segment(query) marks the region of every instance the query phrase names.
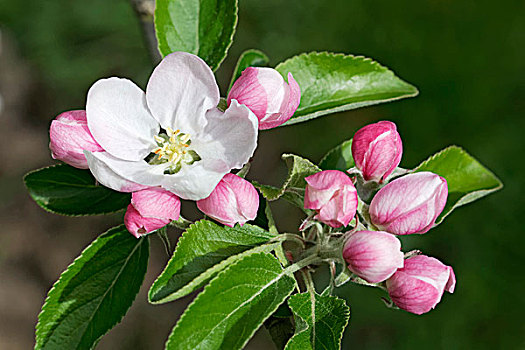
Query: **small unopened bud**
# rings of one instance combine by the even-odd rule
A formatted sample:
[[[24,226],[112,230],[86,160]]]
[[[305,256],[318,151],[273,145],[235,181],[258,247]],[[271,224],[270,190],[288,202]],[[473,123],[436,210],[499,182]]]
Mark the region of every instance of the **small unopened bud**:
[[[197,206],[203,213],[224,224],[231,227],[238,223],[242,226],[245,222],[256,219],[259,202],[259,197],[257,191],[251,183],[236,175],[230,173],[225,175],[213,191],[208,198],[197,201]]]
[[[343,250],[343,256],[348,265],[348,269],[369,283],[378,283],[383,281],[392,276],[397,269],[403,267],[404,260],[400,242],[396,237],[386,232],[378,231],[359,231],[351,234],[345,244]]]
[[[352,143],[352,155],[357,168],[361,170],[363,177],[366,181],[370,181],[383,182],[395,169],[399,165],[402,155],[402,142],[400,136],[397,131],[395,124],[389,121],[380,121],[380,122],[368,125],[358,130],[355,134]]]
[[[427,312],[434,308],[440,301],[445,290],[453,294],[456,282],[454,273],[452,268],[443,264],[437,259],[423,255],[417,255],[405,260],[404,267],[400,269],[390,278],[386,282],[386,286],[389,294],[394,304],[400,308],[415,314],[419,315]]]
[[[142,190],[133,193],[131,203],[128,207],[124,218],[124,222],[127,228],[134,236],[138,238],[142,235],[156,230],[162,228],[173,220],[177,220],[180,215],[180,201],[178,197],[172,193],[161,188],[154,187]]]
[[[389,183],[380,190],[373,198],[370,204],[369,212],[372,223],[381,230],[400,235],[412,234],[416,233],[420,234],[425,233],[431,229],[440,213],[442,212],[446,203],[448,192],[447,183],[445,179],[431,172],[420,172],[403,176]]]
[[[299,106],[301,94],[300,88],[290,72],[288,75],[288,83],[286,83],[280,73],[271,68],[259,68],[249,67],[243,71],[241,75],[234,83],[228,95],[227,102],[229,106],[232,99],[238,100],[237,102],[246,106],[256,115],[259,120],[259,129],[267,129],[274,128],[282,124],[291,118]]]
[[[86,113],[84,110],[73,110],[61,114],[52,121],[50,128],[50,142],[49,147],[52,153],[52,157],[62,161],[74,167],[84,169],[88,169],[88,165],[83,150],[94,152],[104,151],[104,149],[96,142],[88,128],[87,124]]]
[[[325,170],[312,175],[305,178],[307,183],[305,192],[304,203],[306,209],[314,209],[317,213],[315,219],[335,228],[348,225],[356,213],[358,201],[357,192],[350,178],[345,173],[335,170]]]

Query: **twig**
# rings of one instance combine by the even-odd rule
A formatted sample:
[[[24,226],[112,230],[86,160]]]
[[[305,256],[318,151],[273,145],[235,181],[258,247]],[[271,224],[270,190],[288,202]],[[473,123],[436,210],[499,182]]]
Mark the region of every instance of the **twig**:
[[[157,48],[157,39],[155,33],[154,22],[155,0],[130,0],[132,6],[139,20],[140,20],[144,39],[148,48],[149,53],[153,63],[156,64],[160,62],[161,56]]]

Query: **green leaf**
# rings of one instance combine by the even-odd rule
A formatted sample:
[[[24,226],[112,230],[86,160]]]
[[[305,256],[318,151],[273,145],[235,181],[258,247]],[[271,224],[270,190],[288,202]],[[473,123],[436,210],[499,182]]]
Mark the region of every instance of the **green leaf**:
[[[235,67],[230,84],[228,90],[229,91],[233,85],[235,81],[239,78],[241,74],[246,68],[251,67],[262,67],[267,65],[269,61],[269,57],[261,51],[253,49],[249,49],[251,50],[244,51],[239,58]]]
[[[447,202],[443,211],[436,221],[436,225],[440,223],[456,208],[483,197],[502,188],[503,184],[496,176],[465,151],[459,147],[455,146],[451,146],[430,157],[422,163],[414,170],[415,172],[430,171],[443,177],[447,180],[448,190],[448,195]]]
[[[246,255],[262,251],[269,252],[281,243],[270,244],[258,247],[276,236],[256,226],[246,224],[242,227],[237,226],[233,228],[221,226],[206,220],[202,220],[190,226],[188,230],[184,232],[178,242],[176,250],[164,270],[150,288],[149,295],[149,301],[154,304],[164,303],[175,300],[188,294],[201,287],[214,277],[222,270]]]
[[[121,320],[133,302],[142,284],[147,268],[149,252],[149,244],[147,238],[135,239],[122,224],[110,230],[100,236],[88,247],[81,254],[60,277],[48,294],[36,327],[36,342],[35,349],[62,349],[67,350],[78,349],[92,349],[99,339]]]
[[[276,69],[286,78],[290,71],[301,88],[301,101],[299,107],[292,118],[283,125],[289,125],[315,118],[326,114],[344,111],[414,96],[418,95],[418,90],[413,86],[396,77],[392,71],[369,58],[364,57],[324,52],[313,52],[295,56],[279,64]]]
[[[296,333],[286,345],[286,350],[295,350],[320,349],[335,350],[340,349],[340,344],[344,329],[348,323],[350,311],[344,300],[338,298],[334,296],[322,296],[316,293],[303,293],[294,295],[288,299],[288,304],[295,315],[296,329]]]
[[[319,163],[319,167],[324,170],[339,170],[345,172],[349,169],[355,166],[351,150],[352,143],[352,139],[345,141],[331,150],[323,157]]]
[[[215,71],[227,55],[228,50],[232,43],[237,23],[238,0],[156,0],[155,27],[160,52],[164,56],[176,51],[188,52],[199,56]]]
[[[301,207],[303,206],[302,202],[302,198],[306,184],[304,178],[322,170],[310,161],[297,155],[289,154],[283,154],[282,159],[286,162],[288,169],[288,174],[287,178],[281,187],[279,188],[273,186],[260,184],[254,181],[254,186],[258,188],[265,198],[271,201],[276,200],[287,193],[286,199]]]
[[[295,289],[295,280],[289,272],[283,269],[277,259],[272,254],[256,254],[246,257],[222,272],[210,282],[186,310],[174,328],[166,344],[166,349],[187,350],[207,349],[226,349],[231,350],[243,348],[254,333],[263,323]]]
[[[25,175],[24,180],[30,195],[37,204],[46,210],[57,214],[77,216],[84,215],[92,215],[109,213],[124,209],[130,202],[131,198],[131,194],[117,192],[98,184],[95,179],[89,171],[75,168],[65,164],[61,164],[36,170]]]

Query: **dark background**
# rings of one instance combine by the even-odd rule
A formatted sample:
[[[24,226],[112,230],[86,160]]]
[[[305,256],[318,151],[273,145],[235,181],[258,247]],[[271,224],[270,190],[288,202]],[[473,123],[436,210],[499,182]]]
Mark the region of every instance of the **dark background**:
[[[467,0],[416,1],[316,0],[241,0],[238,30],[230,54],[217,73],[223,94],[238,55],[245,49],[258,48],[269,54],[272,65],[303,51],[324,50],[369,56],[392,69],[402,78],[420,88],[418,97],[380,106],[327,116],[303,124],[262,132],[251,177],[277,185],[286,172],[279,157],[282,152],[294,152],[316,161],[330,148],[351,137],[360,126],[386,118],[397,123],[404,145],[403,167],[413,167],[429,155],[451,144],[460,144],[504,181],[504,190],[455,211],[440,227],[423,236],[403,238],[405,250],[417,247],[453,266],[458,280],[455,294],[446,294],[436,309],[421,317],[385,308],[378,290],[352,285],[338,291],[351,305],[351,320],[345,335],[344,348],[375,349],[467,349],[525,349],[524,301],[522,297],[525,232],[523,228],[523,143],[525,95],[525,2],[506,0],[495,2]],[[111,217],[70,218],[46,213],[30,200],[21,180],[24,172],[52,163],[47,146],[49,122],[62,111],[83,108],[88,87],[97,79],[113,75],[131,78],[144,88],[152,66],[135,14],[126,0],[0,0],[0,93],[3,99],[0,121],[0,349],[27,349],[32,347],[34,325],[48,289],[60,274],[91,240],[121,219],[118,214]],[[139,297],[123,322],[102,339],[98,349],[160,349],[184,306],[182,301],[160,306],[147,305],[145,292],[168,259],[159,241],[153,240],[150,268]],[[300,218],[298,211],[285,205],[276,205],[279,229],[294,230]],[[268,335],[261,330],[247,348],[269,348]],[[185,203],[185,210],[191,217],[192,205]]]

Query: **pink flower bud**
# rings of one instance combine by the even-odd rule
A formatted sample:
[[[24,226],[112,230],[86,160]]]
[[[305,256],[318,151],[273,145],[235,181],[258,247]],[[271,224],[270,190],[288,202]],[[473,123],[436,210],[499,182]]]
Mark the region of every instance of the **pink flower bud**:
[[[87,126],[86,113],[84,110],[73,110],[61,114],[52,121],[50,128],[50,142],[49,146],[52,152],[52,157],[62,161],[74,167],[84,169],[88,169],[88,164],[83,152],[85,150],[95,152],[104,151],[104,149],[96,142]]]
[[[180,201],[178,197],[172,193],[161,188],[156,187],[152,187],[147,189],[141,190],[133,193],[131,203],[128,207],[124,218],[124,222],[127,228],[134,236],[138,238],[142,235],[156,230],[163,227],[173,220],[178,220],[180,213]]]
[[[271,68],[259,68],[249,67],[243,71],[241,75],[234,83],[228,95],[227,101],[229,106],[232,99],[236,100],[241,104],[245,105],[256,115],[259,120],[259,130],[274,128],[282,124],[291,118],[299,106],[301,94],[300,87],[294,79],[291,73],[288,73],[288,85],[284,80],[280,73]]]
[[[420,172],[404,176],[393,181],[382,188],[374,197],[371,202],[369,210],[372,223],[380,229],[392,233],[402,235],[418,233],[421,234],[427,232],[433,225],[435,221],[444,208],[447,199],[448,191],[446,179],[430,172]]]
[[[307,184],[305,192],[304,203],[306,209],[313,209],[317,211],[315,219],[335,228],[348,225],[356,213],[358,201],[357,196],[357,192],[351,180],[345,173],[335,170],[325,170],[312,175],[305,178]]]
[[[403,267],[404,255],[401,251],[401,245],[399,240],[394,236],[386,232],[378,231],[359,231],[350,235],[343,248],[343,256],[348,264],[348,268],[357,275],[368,282],[373,283],[381,282],[392,276],[397,269]]]
[[[405,260],[404,267],[400,269],[390,278],[386,282],[388,292],[393,302],[400,308],[419,315],[427,312],[434,308],[440,300],[445,290],[453,294],[456,282],[455,276],[452,268],[443,264],[437,259],[423,255],[417,255]]]
[[[208,198],[197,201],[197,206],[203,213],[224,224],[231,227],[238,223],[242,226],[245,222],[256,219],[259,202],[258,194],[255,188],[251,183],[236,175],[230,173],[225,175],[213,191]]]
[[[400,136],[397,131],[395,124],[389,121],[381,121],[377,123],[368,125],[362,128],[355,133],[352,143],[352,154],[357,168],[361,170],[366,181],[370,181],[382,182],[393,172],[400,162],[402,154],[402,142]]]

